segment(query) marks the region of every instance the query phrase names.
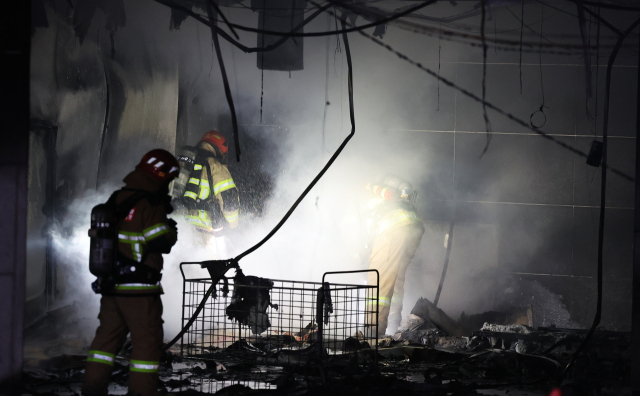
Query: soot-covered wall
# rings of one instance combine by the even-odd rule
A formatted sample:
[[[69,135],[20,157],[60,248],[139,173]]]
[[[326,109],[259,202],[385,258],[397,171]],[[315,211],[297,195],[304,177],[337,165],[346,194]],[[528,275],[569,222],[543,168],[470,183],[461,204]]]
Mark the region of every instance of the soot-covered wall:
[[[606,63],[616,37],[602,25],[597,49],[598,24],[587,20],[590,44],[592,96],[587,99],[581,39],[574,5],[524,1],[524,27],[520,21],[522,3],[492,4],[486,16],[486,100],[527,123],[543,103],[546,123],[538,129],[525,127],[492,110],[487,110],[493,133],[485,154],[486,138],[482,104],[356,32],[349,35],[353,61],[356,134],[343,154],[284,229],[260,251],[245,260],[250,272],[265,276],[318,279],[326,269],[356,269],[346,246],[342,220],[347,214],[353,189],[383,170],[407,177],[420,190],[419,213],[428,230],[407,276],[405,314],[419,296],[433,299],[440,279],[450,221],[455,221],[451,259],[439,305],[452,316],[531,303],[540,316],[537,325],[588,326],[594,313],[600,170],[586,165],[585,158],[562,145],[585,153],[602,131]],[[230,134],[230,118],[209,28],[189,18],[170,31],[171,10],[151,0],[124,3],[127,23],[110,34],[105,14],[97,9],[82,45],[75,33],[68,3],[60,0],[45,3],[49,26],[36,29],[32,41],[32,116],[60,126],[57,147],[61,224],[73,210],[72,203],[97,188],[115,186],[146,150],[154,146],[173,150],[196,140],[212,126]],[[333,37],[304,38],[304,70],[290,73],[256,69],[256,53],[247,54],[223,41],[221,46],[240,123],[241,163],[230,160],[230,168],[240,188],[246,219],[237,251],[257,241],[278,220],[350,130],[344,42]],[[611,172],[608,179],[604,261],[605,267],[603,326],[628,331],[630,323],[633,182]],[[473,95],[482,96],[483,50],[479,40],[435,33],[421,35],[390,22],[381,41]],[[623,46],[612,70],[609,152],[610,166],[633,179],[638,35],[634,31]],[[413,20],[446,30],[479,36],[481,13],[475,2],[439,2],[420,11],[423,16],[446,18],[440,21]],[[243,25],[258,27],[258,14],[242,3],[227,2],[223,10],[229,19]],[[332,16],[324,13],[303,28],[308,32],[337,28]],[[602,17],[624,30],[633,16],[603,9]],[[248,46],[256,45],[256,34],[239,31],[240,40]],[[37,271],[40,261],[33,250],[28,271]],[[518,47],[521,28],[524,42],[546,44]],[[400,6],[387,1],[379,6],[392,10]],[[68,288],[68,278],[61,277],[60,289]],[[471,15],[467,19],[451,20],[457,14]],[[541,124],[540,113],[534,115],[533,124]],[[80,262],[74,271],[86,270]]]

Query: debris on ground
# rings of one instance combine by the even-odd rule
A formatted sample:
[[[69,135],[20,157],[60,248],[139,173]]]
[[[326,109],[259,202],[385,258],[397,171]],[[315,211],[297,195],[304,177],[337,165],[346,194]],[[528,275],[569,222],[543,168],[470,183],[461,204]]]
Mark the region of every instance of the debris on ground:
[[[325,344],[319,349],[316,323],[311,322],[299,331],[291,332],[273,329],[235,341],[226,348],[209,348],[195,359],[180,356],[181,346],[174,346],[163,356],[160,371],[160,392],[178,395],[200,395],[216,393],[222,395],[252,395],[256,394],[358,396],[399,394],[408,395],[548,395],[568,361],[586,334],[586,330],[530,326],[532,307],[518,308],[506,313],[492,312],[466,316],[456,321],[426,299],[419,299],[410,315],[405,317],[395,335],[374,340],[366,340],[361,330]],[[595,389],[598,395],[628,394],[630,379],[630,334],[598,329],[561,386],[564,395],[583,395]],[[77,394],[83,381],[86,352],[51,356],[42,355],[25,366],[24,394]],[[127,347],[115,357],[111,393],[125,393],[129,377]],[[45,325],[41,323],[33,326],[27,339],[39,342]],[[497,318],[499,323],[484,322],[468,332],[468,323],[479,323],[480,319]],[[245,326],[259,326],[247,318]],[[236,303],[247,297],[238,293]],[[258,298],[261,305],[268,304],[268,300]]]
[[[266,311],[269,306],[273,307],[277,310],[277,306],[271,304],[270,297],[270,291],[273,286],[273,282],[268,279],[254,276],[245,276],[240,270],[234,278],[234,288],[231,302],[226,311],[228,317],[232,320],[236,320],[241,324],[250,328],[253,334],[260,334],[267,330],[271,325]]]

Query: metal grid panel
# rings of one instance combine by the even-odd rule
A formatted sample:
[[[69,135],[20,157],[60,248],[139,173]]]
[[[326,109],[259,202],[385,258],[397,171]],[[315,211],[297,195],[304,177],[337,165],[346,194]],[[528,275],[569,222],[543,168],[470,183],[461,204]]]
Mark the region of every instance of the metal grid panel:
[[[225,297],[222,291],[225,284],[222,280],[217,286],[217,296],[208,300],[199,316],[187,333],[182,337],[181,356],[205,359],[209,358],[224,361],[251,361],[269,365],[305,365],[311,358],[337,355],[377,346],[377,304],[370,304],[378,299],[378,286],[333,283],[328,285],[330,301],[321,302],[322,307],[318,310],[318,290],[323,283],[280,280],[270,280],[273,284],[270,293],[271,305],[265,311],[271,326],[265,330],[241,324],[228,318],[227,309],[232,302],[235,288],[265,288],[260,286],[234,285],[233,279],[229,279],[229,291]],[[183,326],[190,319],[211,284],[211,279],[184,279],[183,300]],[[323,335],[321,344],[318,339],[318,316],[322,317],[321,331]],[[263,324],[259,314],[252,323]],[[366,319],[373,324],[365,324]]]

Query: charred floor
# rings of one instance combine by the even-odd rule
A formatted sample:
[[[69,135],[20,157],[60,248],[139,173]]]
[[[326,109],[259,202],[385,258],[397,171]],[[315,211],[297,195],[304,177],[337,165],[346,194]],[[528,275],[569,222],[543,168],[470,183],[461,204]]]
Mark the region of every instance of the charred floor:
[[[226,347],[216,347],[214,341],[201,343],[199,348],[187,343],[173,346],[162,357],[159,385],[160,394],[198,395],[203,394],[240,395],[267,394],[302,395],[330,394],[347,395],[383,395],[396,394],[419,395],[549,395],[551,389],[558,389],[565,395],[615,395],[630,394],[630,333],[597,330],[581,356],[559,385],[558,377],[584,339],[587,330],[539,327],[535,329],[530,326],[534,314],[531,306],[512,312],[489,312],[452,319],[426,299],[419,299],[394,336],[367,341],[361,331],[340,340],[326,336],[322,352],[318,348],[316,323],[312,322],[297,332],[263,331],[257,336],[228,335]],[[27,329],[26,338],[24,392],[36,395],[58,394],[69,395],[78,394],[83,379],[88,340],[82,337],[83,321],[75,321],[77,307],[69,306],[51,312],[40,322]],[[110,394],[126,394],[131,344],[127,343],[116,358]]]

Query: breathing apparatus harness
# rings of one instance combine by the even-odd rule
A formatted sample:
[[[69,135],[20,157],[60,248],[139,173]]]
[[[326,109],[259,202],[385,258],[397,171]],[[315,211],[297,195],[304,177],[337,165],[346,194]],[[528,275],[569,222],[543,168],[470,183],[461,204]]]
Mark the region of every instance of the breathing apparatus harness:
[[[132,189],[126,187],[113,193],[107,202],[93,207],[91,214],[91,228],[88,233],[91,238],[90,247],[89,269],[98,279],[92,283],[92,290],[97,294],[105,294],[112,290],[117,284],[126,283],[134,283],[155,284],[161,280],[162,276],[161,272],[143,264],[144,256],[142,257],[141,262],[128,258],[119,251],[118,227],[121,220],[125,219],[138,202],[146,197],[151,204],[163,204],[169,214],[172,210],[170,200],[148,191]],[[120,204],[116,204],[116,198],[119,193],[125,191],[133,191],[134,193]],[[175,223],[170,219],[169,223],[174,227]]]
[[[199,198],[195,199],[185,199],[184,197],[180,200],[184,207],[189,210],[206,210],[210,215],[213,230],[223,230],[225,223],[222,211],[218,203],[214,198],[212,185],[213,181],[211,168],[208,160],[210,156],[218,159],[223,156],[217,156],[208,151],[201,148],[197,148],[194,164],[189,178],[193,178],[200,179],[201,175],[201,169],[196,169],[196,165],[198,165],[205,168],[207,173],[208,181],[210,185],[210,194],[208,198],[203,200]],[[218,153],[217,147],[216,149],[216,153]]]

